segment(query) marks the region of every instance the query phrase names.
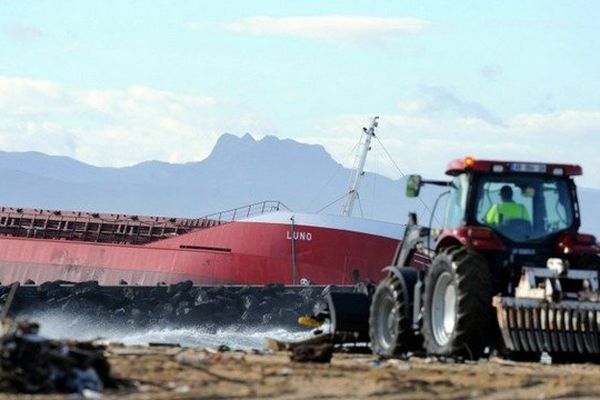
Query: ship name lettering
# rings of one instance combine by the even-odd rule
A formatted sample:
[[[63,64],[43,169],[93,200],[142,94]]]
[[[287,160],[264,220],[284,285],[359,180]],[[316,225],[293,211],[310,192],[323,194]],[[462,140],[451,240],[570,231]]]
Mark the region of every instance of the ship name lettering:
[[[289,231],[286,232],[286,237],[288,240],[292,240],[292,236],[295,241],[311,241],[312,239],[312,233],[308,232],[297,231],[293,232],[293,234]]]

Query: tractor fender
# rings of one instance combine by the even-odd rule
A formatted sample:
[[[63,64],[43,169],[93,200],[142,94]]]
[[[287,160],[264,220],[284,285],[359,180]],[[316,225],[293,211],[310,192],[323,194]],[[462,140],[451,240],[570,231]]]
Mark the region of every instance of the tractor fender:
[[[422,283],[419,276],[419,272],[413,268],[407,267],[400,267],[392,265],[382,269],[390,275],[395,277],[400,281],[405,298],[404,297],[405,304],[408,304],[407,311],[413,322],[413,327],[417,328],[419,323],[421,310],[421,291]]]

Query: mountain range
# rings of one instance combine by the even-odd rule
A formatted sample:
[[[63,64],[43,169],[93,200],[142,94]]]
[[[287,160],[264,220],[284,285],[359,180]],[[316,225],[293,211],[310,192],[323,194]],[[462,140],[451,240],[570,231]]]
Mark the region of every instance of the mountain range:
[[[346,191],[352,172],[334,160],[322,146],[304,144],[291,140],[267,136],[258,141],[248,134],[241,137],[223,133],[208,157],[201,161],[176,164],[157,161],[149,161],[123,168],[96,167],[65,156],[52,156],[37,152],[0,152],[0,178],[4,186],[0,193],[0,204],[5,206],[124,213],[138,215],[155,215],[196,217],[265,200],[280,200],[294,211],[339,214],[342,205],[340,200]],[[416,209],[424,223],[430,218],[425,208],[433,206],[437,190],[425,188],[421,200],[405,198],[405,179],[394,180],[378,174],[366,173],[363,178],[359,201],[352,215],[404,223],[408,212]],[[600,236],[600,190],[580,188],[583,229]]]

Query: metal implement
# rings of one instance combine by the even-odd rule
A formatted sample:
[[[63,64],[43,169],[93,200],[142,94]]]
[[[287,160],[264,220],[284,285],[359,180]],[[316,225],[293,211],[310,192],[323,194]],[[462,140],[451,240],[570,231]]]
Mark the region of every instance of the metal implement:
[[[508,351],[524,353],[574,354],[592,356],[600,354],[600,299],[598,289],[598,272],[591,270],[569,270],[565,268],[556,268],[555,261],[551,259],[548,263],[548,269],[538,268],[523,268],[519,284],[516,289],[515,297],[496,296],[493,300],[504,345]]]

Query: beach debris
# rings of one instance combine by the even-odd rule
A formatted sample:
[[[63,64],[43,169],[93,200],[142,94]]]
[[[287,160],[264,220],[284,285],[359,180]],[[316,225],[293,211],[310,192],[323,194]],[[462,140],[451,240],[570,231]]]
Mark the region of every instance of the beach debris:
[[[232,351],[231,347],[227,345],[223,344],[222,344],[218,346],[217,350],[220,352],[228,352]]]
[[[305,362],[328,363],[331,361],[333,354],[333,345],[326,343],[321,344],[304,344],[293,347],[291,353],[291,360],[295,362]]]
[[[88,342],[62,341],[48,339],[39,335],[39,324],[28,322],[4,322],[4,333],[0,338],[0,391],[12,393],[79,393],[102,392],[105,388],[117,386],[118,381],[110,376],[110,366],[103,353],[104,348]]]
[[[552,363],[552,358],[550,354],[546,352],[543,352],[540,357],[540,363],[546,365],[551,365]]]

